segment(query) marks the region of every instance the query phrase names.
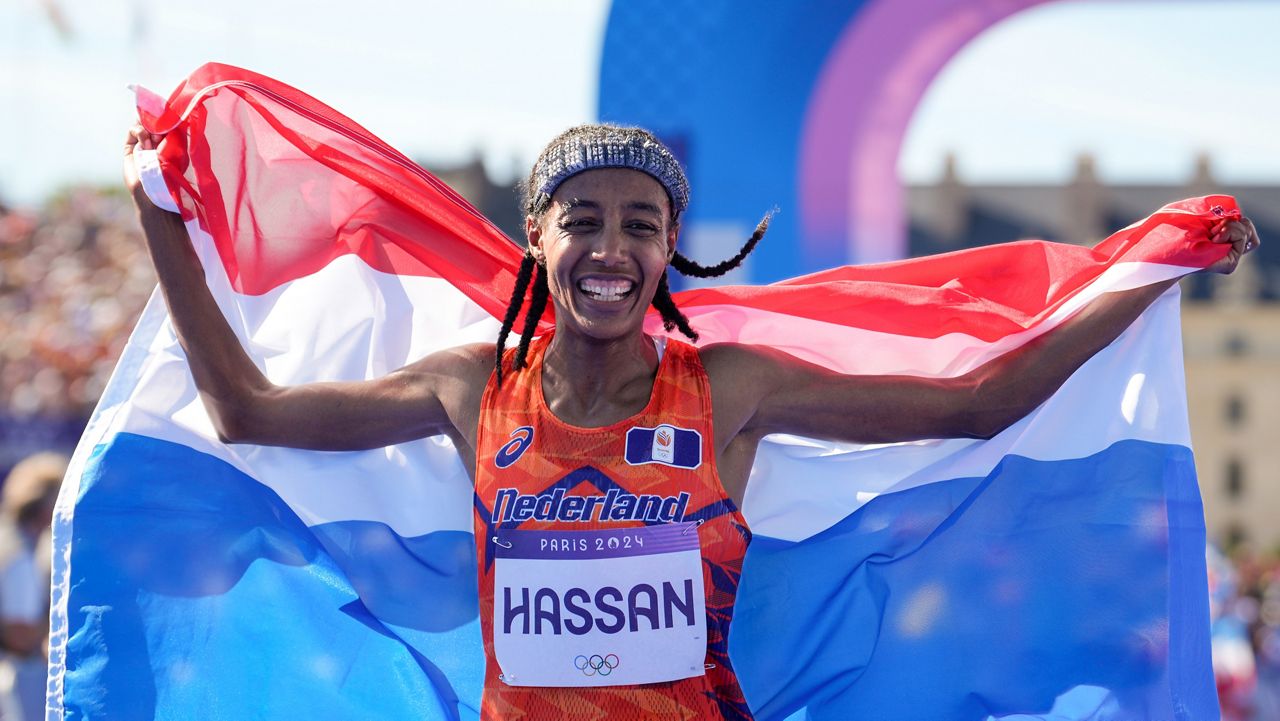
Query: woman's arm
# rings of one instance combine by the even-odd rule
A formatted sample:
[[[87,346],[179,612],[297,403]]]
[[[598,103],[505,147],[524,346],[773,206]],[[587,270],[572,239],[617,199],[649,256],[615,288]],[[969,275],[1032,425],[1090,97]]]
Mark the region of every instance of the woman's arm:
[[[932,379],[908,376],[845,376],[778,351],[731,344],[703,349],[711,378],[718,437],[727,443],[742,432],[757,437],[776,432],[852,442],[891,442],[950,437],[991,438],[1042,404],[1086,361],[1117,338],[1153,302],[1176,281],[1171,280],[1140,288],[1103,294],[1061,326],[967,374],[953,378]],[[1260,243],[1251,222],[1219,223],[1211,233],[1215,241],[1233,245],[1224,259],[1205,270],[1229,274],[1243,255]],[[733,379],[732,383],[716,383],[716,378]]]
[[[130,131],[125,148],[125,180],[137,207],[140,223],[179,342],[186,353],[196,385],[220,438],[226,442],[287,446],[323,450],[351,450],[379,447],[452,430],[455,425],[446,408],[466,408],[461,398],[478,382],[483,388],[492,347],[466,347],[434,354],[387,376],[372,381],[319,383],[290,387],[274,386],[246,353],[216,303],[205,282],[203,269],[178,215],[161,210],[146,197],[134,166],[134,149],[154,149],[159,139],[138,126]]]

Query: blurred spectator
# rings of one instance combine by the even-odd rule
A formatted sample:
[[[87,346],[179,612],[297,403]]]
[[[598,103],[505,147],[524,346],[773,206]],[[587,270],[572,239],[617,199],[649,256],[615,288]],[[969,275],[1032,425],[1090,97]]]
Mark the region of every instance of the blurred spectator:
[[[1280,721],[1280,553],[1259,554],[1242,544],[1233,549],[1229,556],[1211,547],[1208,552],[1213,654],[1213,664],[1219,692],[1223,721]]]
[[[1210,546],[1207,553],[1207,562],[1210,596],[1211,637],[1214,673],[1222,712],[1222,721],[1246,721],[1250,718],[1257,677],[1254,654],[1249,640],[1248,621],[1240,614],[1249,612],[1239,594],[1239,573],[1226,556]]]
[[[67,468],[67,457],[51,453],[41,453],[22,460],[9,474],[0,493],[0,648],[0,717],[7,721],[39,719],[43,717],[47,655],[50,551],[49,528],[59,487]]]
[[[1238,593],[1242,604],[1238,613],[1241,620],[1248,623],[1251,644],[1254,654],[1257,680],[1255,693],[1251,701],[1252,721],[1280,721],[1280,553],[1258,554],[1247,548],[1242,548],[1232,557],[1239,571],[1240,584]]]

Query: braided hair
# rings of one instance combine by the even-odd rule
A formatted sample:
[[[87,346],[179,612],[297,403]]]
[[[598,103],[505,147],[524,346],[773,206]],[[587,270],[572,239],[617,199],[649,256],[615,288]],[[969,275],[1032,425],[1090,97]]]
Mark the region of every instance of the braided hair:
[[[495,370],[499,387],[504,375],[503,360],[507,340],[521,313],[525,309],[521,335],[512,363],[512,370],[517,371],[525,367],[529,346],[546,307],[549,291],[546,269],[527,249],[519,269],[511,297],[496,343]],[[607,125],[585,125],[571,128],[555,138],[540,154],[527,181],[521,184],[522,206],[527,216],[539,223],[551,207],[550,194],[538,186],[538,181],[545,178],[547,164],[563,159],[567,149],[604,138],[623,136],[627,141],[658,145],[665,154],[670,152],[647,130]],[[719,277],[740,266],[766,233],[774,211],[770,211],[758,223],[753,233],[735,256],[716,265],[704,266],[676,251],[669,265],[686,276],[701,278]],[[666,270],[660,278],[652,304],[659,313],[667,332],[678,330],[695,343],[699,336],[675,302],[670,290]],[[671,209],[670,222],[678,224],[683,207],[678,207],[671,186],[661,178],[656,178],[667,190]],[[676,190],[687,195],[687,185]],[[679,183],[685,183],[681,172]],[[635,168],[649,173],[647,168]]]

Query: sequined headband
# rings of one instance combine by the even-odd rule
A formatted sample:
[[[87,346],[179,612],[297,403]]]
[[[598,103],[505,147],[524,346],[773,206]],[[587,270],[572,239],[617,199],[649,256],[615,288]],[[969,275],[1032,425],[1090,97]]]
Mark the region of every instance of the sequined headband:
[[[569,138],[546,154],[535,171],[532,186],[536,188],[540,200],[547,200],[565,180],[583,171],[601,168],[628,168],[641,171],[653,177],[666,189],[677,215],[687,209],[689,200],[689,186],[685,175],[674,155],[661,143],[627,128],[600,127],[603,132]]]

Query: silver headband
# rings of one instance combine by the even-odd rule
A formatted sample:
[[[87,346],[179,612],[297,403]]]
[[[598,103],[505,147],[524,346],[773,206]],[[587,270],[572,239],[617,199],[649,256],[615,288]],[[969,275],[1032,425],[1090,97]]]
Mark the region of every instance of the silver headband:
[[[688,209],[689,187],[686,177],[677,160],[667,147],[635,129],[596,125],[597,132],[572,137],[545,154],[535,172],[532,185],[537,191],[540,201],[548,200],[565,180],[583,171],[601,168],[627,168],[641,171],[655,178],[668,192],[676,216]]]

